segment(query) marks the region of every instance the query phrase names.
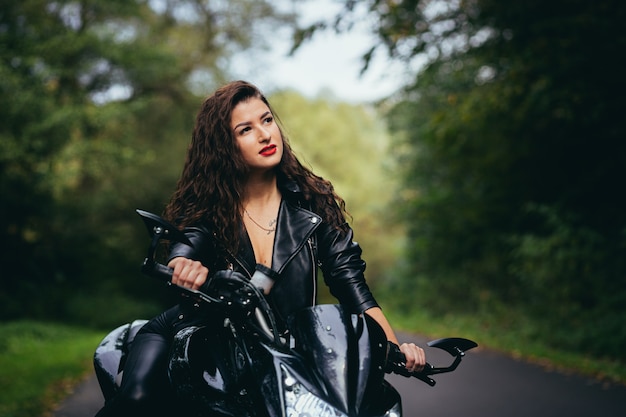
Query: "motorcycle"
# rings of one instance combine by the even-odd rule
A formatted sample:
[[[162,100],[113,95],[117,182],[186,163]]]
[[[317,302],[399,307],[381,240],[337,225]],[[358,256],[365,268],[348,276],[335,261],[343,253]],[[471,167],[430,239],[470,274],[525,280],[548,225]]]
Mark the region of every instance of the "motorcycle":
[[[477,346],[476,342],[461,338],[445,338],[429,342],[428,346],[445,350],[455,359],[448,367],[434,367],[428,363],[420,373],[406,370],[404,356],[395,344],[388,342],[382,328],[366,314],[351,314],[339,305],[318,305],[304,309],[293,317],[289,323],[291,334],[287,337],[277,332],[276,319],[265,297],[273,280],[258,269],[251,280],[234,271],[217,271],[199,291],[171,284],[172,270],[155,259],[162,239],[192,245],[182,232],[156,215],[137,209],[150,235],[151,243],[141,269],[144,274],[164,281],[208,318],[199,325],[192,325],[177,333],[172,344],[168,373],[177,404],[186,412],[182,415],[256,417],[350,417],[355,416],[402,417],[401,395],[385,379],[385,374],[393,372],[408,377],[414,377],[433,387],[436,382],[430,376],[454,371],[463,359],[465,352]],[[114,329],[102,341],[94,354],[94,367],[105,400],[111,399],[119,387],[126,357],[135,336],[147,320],[137,320]]]

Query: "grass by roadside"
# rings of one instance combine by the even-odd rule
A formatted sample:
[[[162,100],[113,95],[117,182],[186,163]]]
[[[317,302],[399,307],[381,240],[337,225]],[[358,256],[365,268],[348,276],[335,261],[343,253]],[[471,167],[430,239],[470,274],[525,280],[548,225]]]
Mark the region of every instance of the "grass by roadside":
[[[513,327],[510,322],[496,317],[477,314],[469,316],[457,316],[453,315],[439,316],[433,316],[425,312],[413,312],[409,315],[396,312],[391,309],[384,309],[395,329],[425,335],[434,339],[445,337],[464,337],[475,341],[479,344],[479,348],[486,348],[508,354],[515,358],[539,364],[547,369],[554,369],[566,372],[571,372],[601,380],[608,383],[626,384],[626,362],[608,359],[596,358],[581,353],[559,350],[548,346],[535,336],[535,324],[530,321],[525,321],[518,316]]]
[[[85,374],[91,367],[93,352],[104,335],[100,332],[72,327],[60,324],[29,321],[0,322],[0,397],[0,417],[44,417],[58,401],[65,397],[69,391]]]

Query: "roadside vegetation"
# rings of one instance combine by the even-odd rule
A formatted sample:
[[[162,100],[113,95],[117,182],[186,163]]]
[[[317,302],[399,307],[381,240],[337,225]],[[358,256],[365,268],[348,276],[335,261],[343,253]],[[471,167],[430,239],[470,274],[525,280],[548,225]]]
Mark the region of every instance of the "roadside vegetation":
[[[519,360],[537,364],[548,370],[554,370],[565,373],[574,373],[607,384],[626,385],[626,361],[608,357],[603,358],[579,352],[552,347],[536,334],[546,330],[538,327],[536,322],[529,320],[520,320],[518,314],[512,311],[507,315],[490,315],[483,313],[468,315],[451,314],[436,316],[425,311],[416,311],[410,314],[402,313],[391,309],[389,316],[398,330],[425,335],[432,340],[444,337],[464,337],[475,341],[480,345],[475,352],[486,349],[506,355]]]
[[[30,321],[17,321],[0,324],[0,407],[0,417],[41,417],[68,394],[71,390],[92,368],[93,352],[103,336],[102,332],[69,326],[61,324]]]

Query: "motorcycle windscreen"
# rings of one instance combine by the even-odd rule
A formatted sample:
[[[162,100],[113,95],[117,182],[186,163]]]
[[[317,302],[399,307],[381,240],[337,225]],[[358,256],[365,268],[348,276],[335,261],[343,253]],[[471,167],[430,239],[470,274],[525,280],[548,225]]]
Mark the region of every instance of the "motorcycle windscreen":
[[[358,413],[364,400],[379,391],[384,378],[384,363],[387,347],[385,334],[378,324],[366,315],[351,314],[338,305],[319,305],[299,311],[290,323],[291,331],[296,341],[296,349],[304,358],[313,370],[324,383],[330,400],[341,407],[345,413]]]

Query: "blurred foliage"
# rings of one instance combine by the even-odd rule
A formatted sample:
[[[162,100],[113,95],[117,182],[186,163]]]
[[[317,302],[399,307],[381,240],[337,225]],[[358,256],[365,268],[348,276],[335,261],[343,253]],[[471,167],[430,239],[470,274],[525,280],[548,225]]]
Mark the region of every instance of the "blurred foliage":
[[[362,2],[346,1],[345,11],[330,23],[316,23],[300,34],[304,38],[324,26],[342,30],[367,16],[380,42],[364,57],[366,64],[376,50],[385,50],[393,58],[406,62],[408,71],[422,63],[404,90],[389,102],[388,120],[395,142],[393,148],[404,179],[398,202],[408,230],[408,248],[404,277],[396,281],[397,304],[407,309],[423,307],[440,314],[449,311],[490,311],[495,315],[503,308],[512,308],[532,318],[542,331],[537,335],[555,346],[623,359],[622,347],[626,341],[626,256],[626,201],[621,192],[626,172],[626,131],[622,118],[622,94],[626,83],[620,66],[621,53],[626,47],[626,35],[622,28],[626,12],[626,3],[615,0],[575,0],[504,2],[489,0],[452,1],[436,0],[367,0]]]
[[[104,0],[61,1],[31,0],[4,0],[0,12],[0,197],[0,262],[4,265],[0,293],[0,319],[31,317],[67,319],[95,325],[111,323],[104,299],[118,292],[117,316],[166,298],[137,273],[147,237],[138,217],[131,212],[137,207],[160,213],[172,190],[180,172],[193,122],[201,97],[228,79],[228,54],[264,43],[258,29],[263,25],[292,22],[293,16],[277,12],[269,1],[238,0],[226,3],[177,0],[150,1]]]
[[[0,320],[28,317],[63,320],[87,326],[109,327],[138,317],[150,317],[173,300],[163,288],[138,273],[148,241],[144,226],[132,210],[139,208],[160,213],[168,200],[181,171],[196,112],[204,96],[229,79],[228,57],[237,51],[265,47],[263,32],[271,24],[289,24],[295,17],[278,12],[270,2],[241,0],[229,2],[172,1],[55,1],[31,0],[5,2],[0,13],[0,129],[0,239],[3,243],[0,260],[5,267],[0,292]],[[390,200],[389,176],[377,162],[389,139],[372,109],[338,103],[329,97],[309,101],[294,93],[276,93],[271,100],[280,108],[299,154],[336,185],[355,216],[355,227],[366,252],[371,277],[382,273],[394,255],[391,246],[375,239],[385,230],[384,204]],[[357,158],[342,157],[354,153]]]

